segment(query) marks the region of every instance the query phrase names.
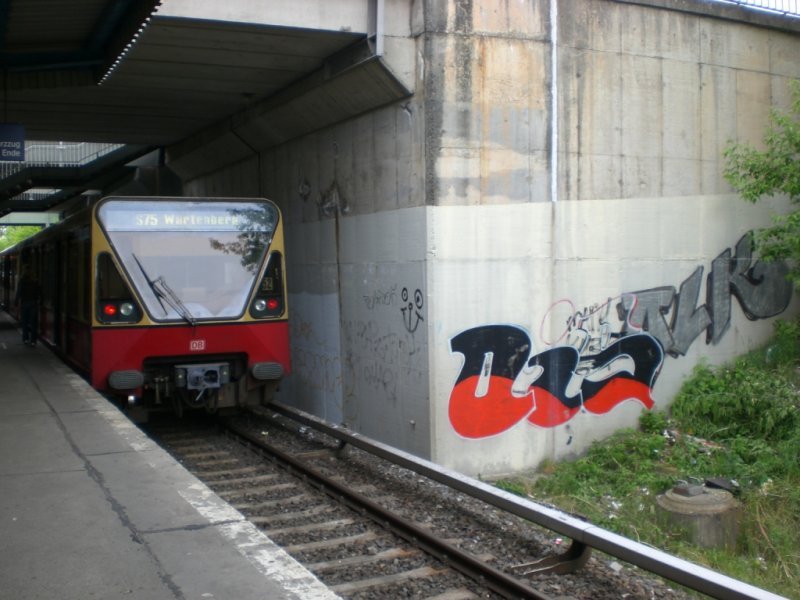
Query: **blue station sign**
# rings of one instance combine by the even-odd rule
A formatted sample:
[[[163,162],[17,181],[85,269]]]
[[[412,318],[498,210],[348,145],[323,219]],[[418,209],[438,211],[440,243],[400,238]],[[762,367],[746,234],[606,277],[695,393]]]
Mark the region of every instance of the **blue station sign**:
[[[25,133],[24,126],[19,124],[0,123],[0,161],[25,161]]]

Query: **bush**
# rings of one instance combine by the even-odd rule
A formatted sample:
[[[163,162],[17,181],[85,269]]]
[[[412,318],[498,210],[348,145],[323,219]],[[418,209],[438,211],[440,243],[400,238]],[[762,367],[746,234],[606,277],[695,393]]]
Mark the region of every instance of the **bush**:
[[[728,440],[740,437],[750,437],[773,443],[788,440],[795,435],[800,427],[800,402],[798,398],[797,375],[794,367],[797,361],[800,326],[796,323],[780,323],[776,328],[775,341],[767,347],[747,357],[736,360],[732,365],[716,367],[698,365],[675,399],[671,409],[672,416],[683,431],[712,440]]]

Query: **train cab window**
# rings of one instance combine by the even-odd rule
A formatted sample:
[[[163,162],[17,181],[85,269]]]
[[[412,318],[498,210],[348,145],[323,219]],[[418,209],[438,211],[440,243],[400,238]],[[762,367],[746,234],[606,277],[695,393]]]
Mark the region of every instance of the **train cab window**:
[[[250,314],[255,318],[277,317],[283,314],[285,308],[283,299],[284,291],[282,257],[281,253],[275,252],[270,256],[263,276],[256,292],[255,298],[250,307]]]
[[[138,305],[124,280],[120,274],[110,254],[105,251],[97,255],[96,272],[96,290],[97,294],[96,307],[96,316],[98,321],[108,323],[126,323],[135,322],[140,319],[140,312]]]

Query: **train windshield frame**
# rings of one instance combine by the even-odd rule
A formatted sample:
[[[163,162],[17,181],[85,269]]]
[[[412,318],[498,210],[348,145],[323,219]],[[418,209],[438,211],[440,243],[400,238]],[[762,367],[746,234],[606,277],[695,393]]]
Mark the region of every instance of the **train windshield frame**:
[[[156,322],[170,322],[238,319],[243,316],[266,257],[278,224],[279,212],[272,202],[259,200],[215,201],[108,199],[97,207],[97,219],[118,259],[138,292],[151,319]]]

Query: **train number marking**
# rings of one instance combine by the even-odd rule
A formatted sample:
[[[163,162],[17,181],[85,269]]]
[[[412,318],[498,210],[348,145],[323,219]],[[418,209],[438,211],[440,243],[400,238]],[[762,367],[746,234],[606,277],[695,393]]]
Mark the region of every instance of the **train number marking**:
[[[190,340],[190,351],[196,352],[197,351],[204,351],[206,346],[206,341],[202,339],[196,340]]]

